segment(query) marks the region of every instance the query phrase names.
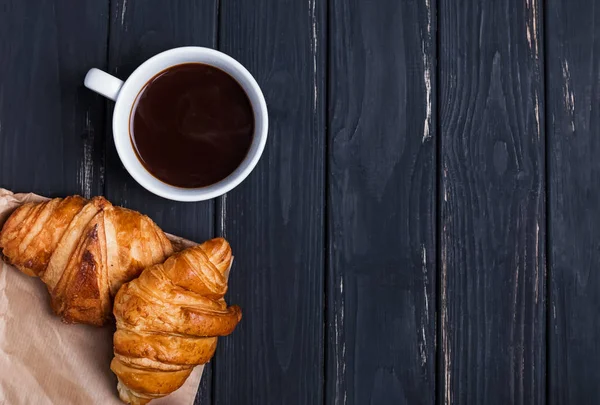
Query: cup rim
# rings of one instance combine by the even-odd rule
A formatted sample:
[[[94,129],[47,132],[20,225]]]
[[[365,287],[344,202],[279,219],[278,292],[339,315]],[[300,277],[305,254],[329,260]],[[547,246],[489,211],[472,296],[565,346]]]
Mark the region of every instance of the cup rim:
[[[124,82],[115,103],[113,114],[113,137],[118,155],[127,172],[143,187],[152,193],[170,200],[186,202],[192,202],[208,200],[224,194],[236,187],[250,174],[257,164],[265,148],[268,132],[268,113],[265,99],[261,89],[252,74],[239,62],[230,56],[211,48],[188,46],[169,49],[153,56],[138,66],[134,71]],[[217,182],[207,186],[198,188],[182,188],[168,184],[157,178],[144,167],[136,155],[130,137],[130,115],[139,93],[150,79],[162,71],[183,63],[203,63],[223,70],[234,78],[242,87],[247,94],[254,112],[255,120],[255,126],[252,143],[246,156],[235,170],[227,177]],[[148,68],[158,61],[181,56],[190,57],[197,60],[168,62],[166,67]],[[201,57],[220,61],[221,65],[217,66],[209,61],[200,59]],[[142,80],[142,85],[134,85],[134,81],[139,81],[141,75],[148,78]],[[132,153],[136,161],[131,159]],[[123,122],[127,124],[123,129]]]

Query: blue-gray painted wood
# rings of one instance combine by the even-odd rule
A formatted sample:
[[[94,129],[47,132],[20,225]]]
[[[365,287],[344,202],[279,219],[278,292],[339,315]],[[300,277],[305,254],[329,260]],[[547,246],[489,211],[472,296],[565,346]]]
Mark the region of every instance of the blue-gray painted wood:
[[[49,196],[76,194],[87,196],[101,194],[103,189],[104,123],[104,100],[83,87],[83,79],[90,66],[106,67],[106,40],[108,29],[108,3],[89,0],[70,3],[58,1],[0,1],[0,120],[0,186],[18,192],[34,192]]]
[[[600,397],[600,338],[600,274],[598,270],[600,262],[600,158],[600,90],[598,78],[600,66],[600,6],[594,2],[582,0],[551,0],[547,3],[546,20],[548,136],[550,240],[549,249],[549,279],[550,285],[548,314],[549,326],[549,405],[574,404],[597,404]]]
[[[378,5],[356,0],[331,0],[330,8],[328,127],[329,131],[328,209],[329,261],[327,281],[326,404],[418,404],[431,405],[435,404],[436,214],[436,47],[436,14],[434,1],[382,1]]]
[[[214,367],[214,403],[221,405],[241,404],[290,405],[321,404],[323,391],[323,328],[325,145],[325,33],[326,1],[258,0],[226,0],[220,6],[219,49],[239,60],[256,78],[264,93],[269,110],[269,137],[263,157],[249,178],[220,201],[221,232],[230,242],[236,257],[230,277],[228,301],[242,306],[243,318],[233,334],[220,340]]]
[[[441,176],[440,283],[440,358],[438,378],[439,404],[505,404],[540,405],[545,403],[546,376],[545,245],[546,238],[545,193],[545,158],[543,50],[541,7],[540,2],[516,0],[482,2],[473,0],[440,1],[439,111],[441,136],[440,171]]]

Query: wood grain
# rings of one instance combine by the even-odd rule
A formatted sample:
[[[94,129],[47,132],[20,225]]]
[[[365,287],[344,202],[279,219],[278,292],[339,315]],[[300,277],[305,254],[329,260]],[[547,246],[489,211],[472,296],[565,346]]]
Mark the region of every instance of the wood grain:
[[[265,95],[269,111],[269,137],[263,157],[249,178],[220,201],[221,222],[218,226],[232,245],[236,258],[231,274],[228,302],[241,305],[244,318],[233,334],[220,341],[214,370],[215,404],[317,404],[322,402],[323,356],[324,202],[325,93],[324,89],[325,37],[325,1],[259,0],[250,2],[245,0],[230,0],[221,2],[219,48],[240,61],[255,76]]]
[[[440,2],[440,78],[441,172],[441,296],[439,388],[440,404],[545,404],[545,210],[544,187],[545,169],[544,108],[541,4],[534,0],[491,2],[462,0]]]
[[[600,275],[597,270],[600,262],[600,213],[599,209],[600,189],[598,181],[600,173],[600,84],[598,77],[600,58],[600,7],[592,2],[580,0],[549,0],[546,15],[547,27],[547,83],[549,151],[549,202],[550,232],[549,257],[550,261],[549,350],[549,404],[596,404],[600,395],[600,369],[596,366],[600,361],[600,324],[598,317],[600,306]]]
[[[192,45],[214,47],[216,43],[217,17],[217,0],[197,1],[190,0],[174,1],[136,1],[118,0],[111,3],[109,50],[109,69],[112,74],[122,79],[126,79],[136,67],[150,57],[165,50],[176,47]],[[167,200],[152,194],[138,185],[122,166],[115,149],[111,129],[112,114],[108,115],[106,178],[106,194],[111,201],[140,211],[151,217],[161,228],[170,233],[200,242],[210,238],[214,235],[214,201],[195,203],[180,203]],[[205,368],[196,403],[208,404],[211,400],[211,368],[209,363]],[[111,112],[114,104],[110,103]]]
[[[430,1],[382,1],[376,6],[360,0],[332,0],[330,8],[330,48],[328,120],[329,133],[328,210],[329,258],[327,292],[327,327],[326,404],[435,404],[435,299],[436,267],[435,218],[436,192],[435,163],[436,152],[435,73],[436,4]]]
[[[83,79],[90,66],[105,67],[108,24],[108,7],[106,3],[91,0],[69,3],[37,0],[32,2],[12,1],[0,1],[0,75],[2,79],[0,83],[0,186],[22,192],[32,191],[47,196],[61,196],[78,193],[87,197],[102,193],[103,183],[104,129],[104,100],[83,87]]]

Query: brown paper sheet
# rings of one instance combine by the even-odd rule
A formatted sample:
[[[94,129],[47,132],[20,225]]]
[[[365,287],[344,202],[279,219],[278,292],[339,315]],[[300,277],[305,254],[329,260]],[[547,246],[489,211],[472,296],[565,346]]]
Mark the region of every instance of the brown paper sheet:
[[[31,404],[108,404],[121,405],[116,388],[117,380],[109,367],[113,354],[112,348],[113,324],[101,328],[85,325],[66,325],[52,313],[49,303],[49,296],[45,286],[40,280],[27,276],[8,264],[0,261],[0,404],[20,405]],[[152,405],[167,404],[188,405],[193,404],[204,366],[198,366],[179,390],[164,398],[152,401]],[[42,201],[47,199],[34,194],[15,194],[0,187],[0,228],[11,212],[23,203]],[[195,243],[168,234],[177,251]]]

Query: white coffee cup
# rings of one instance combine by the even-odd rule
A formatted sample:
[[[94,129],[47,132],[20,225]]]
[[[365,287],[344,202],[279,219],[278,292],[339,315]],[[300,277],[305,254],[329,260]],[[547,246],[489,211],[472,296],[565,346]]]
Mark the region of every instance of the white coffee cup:
[[[212,49],[200,47],[180,47],[163,52],[149,59],[138,67],[125,82],[101,70],[94,68],[87,73],[84,83],[86,87],[116,102],[113,117],[113,137],[118,154],[125,168],[138,183],[151,192],[162,197],[179,201],[202,201],[222,195],[237,186],[246,178],[256,165],[265,147],[268,130],[268,114],[265,99],[255,79],[239,62],[227,55]],[[255,125],[253,139],[249,150],[244,160],[229,176],[218,182],[205,187],[189,189],[176,187],[165,183],[153,176],[140,162],[134,150],[130,137],[131,113],[138,94],[153,77],[164,70],[183,63],[201,63],[213,66],[225,71],[239,83],[247,94],[253,108]]]

